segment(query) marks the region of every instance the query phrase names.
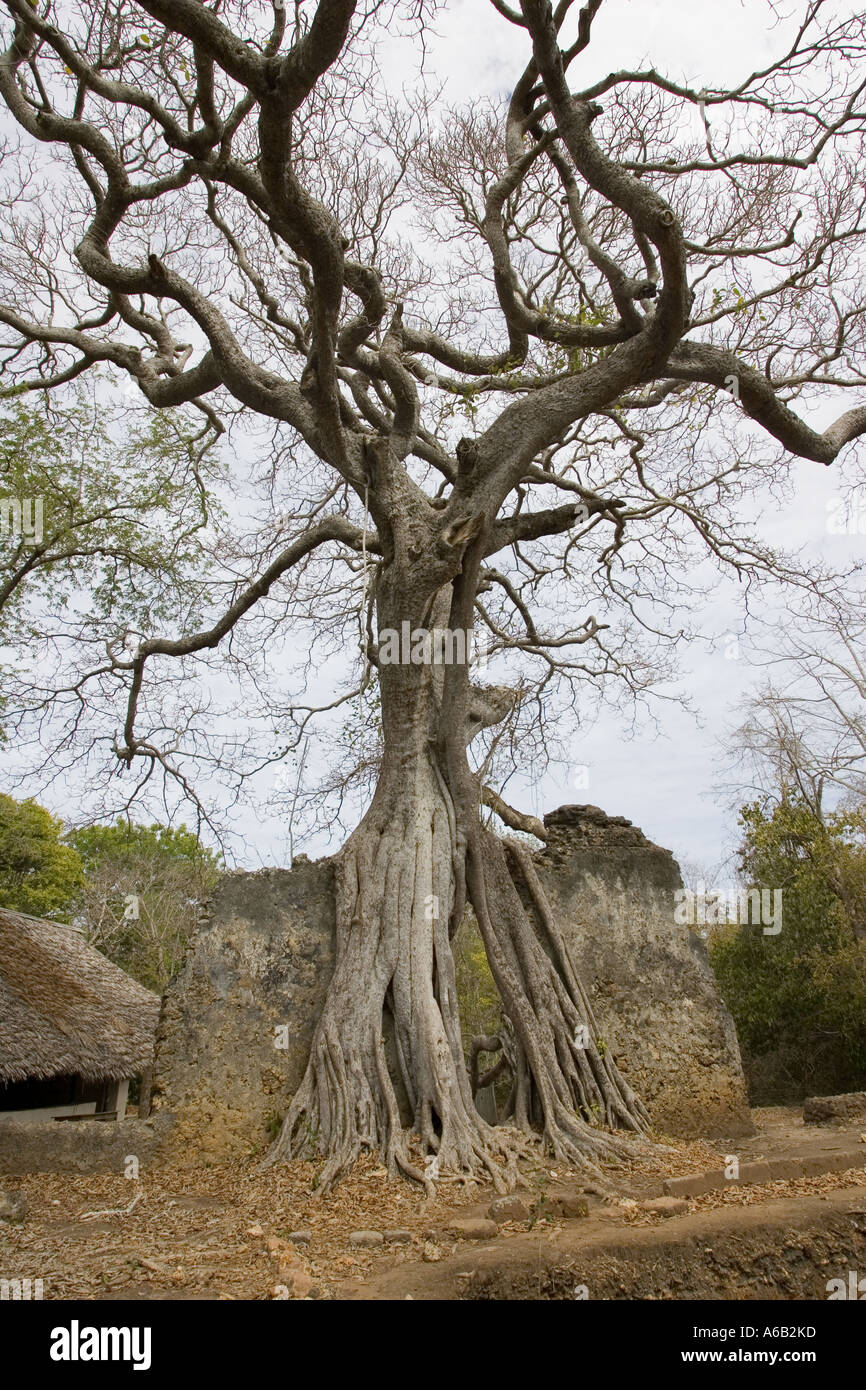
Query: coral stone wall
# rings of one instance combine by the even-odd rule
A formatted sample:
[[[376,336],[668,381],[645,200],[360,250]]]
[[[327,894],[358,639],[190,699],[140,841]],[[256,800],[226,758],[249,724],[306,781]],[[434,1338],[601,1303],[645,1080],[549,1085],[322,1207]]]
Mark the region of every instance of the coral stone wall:
[[[752,1130],[745,1081],[733,1020],[722,1001],[702,940],[687,927],[674,923],[675,893],[683,884],[672,853],[653,844],[627,819],[609,816],[594,806],[565,806],[544,817],[550,839],[534,860],[565,936],[575,966],[589,992],[600,1032],[632,1088],[642,1097],[658,1130],[674,1135],[734,1135]]]
[[[292,869],[226,875],[203,917],[182,969],[165,995],[159,1026],[154,1074],[154,1114],[165,1121],[173,1158],[239,1155],[261,1150],[302,1077],[315,1024],[333,968],[335,920],[332,862],[299,859]],[[682,883],[672,854],[650,843],[635,826],[592,807],[563,807],[544,818],[551,840],[535,861],[597,1015],[600,1031],[633,1088],[643,1097],[658,1130],[671,1134],[733,1135],[751,1128],[734,1023],[722,1003],[700,938],[674,922],[674,892]]]
[[[282,1115],[303,1074],[315,1024],[333,968],[335,921],[333,869],[329,860],[313,862],[300,858],[292,869],[227,874],[202,919],[181,971],[166,991],[157,1035],[153,1101],[154,1114],[172,1114],[171,1147],[176,1158],[184,1153],[226,1156],[247,1154],[267,1143],[269,1124]]]

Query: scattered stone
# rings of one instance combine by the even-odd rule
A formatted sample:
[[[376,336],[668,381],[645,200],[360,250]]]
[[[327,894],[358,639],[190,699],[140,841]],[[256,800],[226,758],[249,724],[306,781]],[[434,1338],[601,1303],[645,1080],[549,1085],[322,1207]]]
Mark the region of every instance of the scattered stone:
[[[311,1240],[311,1231],[303,1229],[295,1231],[289,1233],[287,1238],[293,1245],[308,1245]]]
[[[449,1229],[451,1235],[459,1239],[474,1240],[483,1240],[496,1237],[498,1233],[498,1227],[495,1221],[482,1218],[460,1218],[451,1222]]]
[[[394,1229],[396,1230],[384,1230],[383,1236],[386,1243],[407,1244],[411,1243],[412,1237],[411,1232],[404,1230]]]
[[[806,1124],[824,1125],[841,1123],[866,1115],[866,1090],[833,1096],[822,1096],[806,1098],[803,1105],[803,1119]]]
[[[571,1219],[587,1217],[589,1213],[589,1204],[584,1197],[573,1194],[557,1194],[551,1198],[555,1213],[564,1218]]]
[[[521,1198],[512,1195],[497,1198],[493,1201],[488,1209],[488,1217],[498,1224],[510,1221],[524,1222],[529,1220],[530,1213],[528,1208]]]
[[[21,1192],[7,1192],[0,1190],[0,1219],[12,1223],[19,1223],[24,1220],[28,1209],[27,1200]]]
[[[264,1236],[264,1231],[262,1226],[258,1224],[255,1224],[246,1229],[246,1233],[249,1237],[260,1238]]]
[[[349,1243],[353,1246],[360,1248],[372,1248],[380,1246],[384,1243],[384,1237],[382,1232],[373,1230],[361,1230],[353,1232],[349,1235]]]
[[[689,1208],[688,1203],[685,1199],[669,1196],[664,1196],[639,1202],[640,1209],[649,1212],[659,1214],[665,1217],[670,1217],[687,1212]]]
[[[292,1267],[285,1270],[281,1266],[280,1273],[281,1277],[290,1295],[296,1298],[319,1297],[320,1293],[315,1279],[301,1269]]]
[[[437,1245],[431,1241],[426,1241],[423,1247],[422,1254],[422,1258],[424,1262],[439,1262],[443,1257],[443,1253]]]
[[[294,1256],[294,1250],[290,1243],[284,1239],[274,1235],[269,1235],[266,1241],[266,1247],[268,1251],[275,1255],[280,1256],[285,1255]]]

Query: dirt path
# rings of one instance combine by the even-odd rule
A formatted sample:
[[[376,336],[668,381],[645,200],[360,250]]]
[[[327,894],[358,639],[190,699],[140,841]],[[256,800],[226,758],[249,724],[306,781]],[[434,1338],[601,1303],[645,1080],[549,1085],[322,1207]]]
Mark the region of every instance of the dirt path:
[[[525,1172],[522,1219],[506,1221],[479,1241],[458,1239],[450,1228],[457,1219],[485,1218],[495,1194],[491,1187],[443,1185],[432,1203],[405,1183],[395,1183],[369,1158],[327,1200],[315,1195],[315,1167],[304,1163],[259,1172],[253,1164],[154,1170],[133,1181],[119,1176],[35,1175],[3,1179],[3,1187],[23,1194],[29,1209],[21,1225],[0,1222],[0,1278],[42,1278],[46,1299],[500,1298],[573,1298],[576,1285],[585,1285],[589,1298],[826,1297],[825,1285],[838,1263],[866,1270],[866,1251],[860,1246],[866,1213],[866,1160],[854,1170],[706,1193],[681,1203],[677,1215],[666,1216],[640,1205],[661,1195],[665,1179],[721,1166],[725,1147],[681,1140],[664,1152],[606,1169],[602,1184],[538,1161]],[[804,1126],[794,1111],[758,1112],[759,1134],[737,1146],[744,1162],[784,1154],[826,1155],[859,1143],[857,1126],[828,1130]],[[352,1241],[358,1231],[385,1233],[370,1248]],[[569,1217],[575,1202],[585,1203],[588,1215]]]
[[[735,1299],[827,1299],[827,1280],[866,1268],[866,1176],[859,1185],[838,1186],[819,1196],[791,1195],[775,1202],[757,1193],[749,1206],[731,1204],[646,1224],[613,1223],[598,1216],[470,1248],[466,1244],[440,1263],[406,1265],[371,1278],[362,1288],[341,1290],[341,1296],[357,1300],[414,1300]]]

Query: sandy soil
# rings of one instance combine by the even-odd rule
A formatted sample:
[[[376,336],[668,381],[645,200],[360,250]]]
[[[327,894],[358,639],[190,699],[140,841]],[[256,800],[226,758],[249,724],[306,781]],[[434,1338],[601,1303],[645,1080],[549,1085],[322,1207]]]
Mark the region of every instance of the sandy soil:
[[[690,1200],[686,1214],[669,1219],[642,1209],[639,1202],[660,1195],[664,1178],[720,1167],[725,1151],[705,1141],[667,1141],[669,1148],[605,1169],[603,1182],[539,1161],[526,1167],[520,1194],[530,1211],[529,1221],[505,1223],[495,1238],[481,1243],[455,1240],[447,1228],[456,1217],[484,1216],[495,1193],[490,1185],[443,1183],[432,1202],[404,1182],[395,1182],[369,1157],[325,1199],[315,1193],[315,1166],[301,1163],[262,1171],[248,1163],[144,1172],[137,1181],[113,1176],[36,1175],[3,1179],[4,1189],[23,1193],[29,1210],[22,1224],[0,1223],[0,1276],[43,1279],[45,1299],[212,1299],[456,1297],[467,1272],[454,1266],[471,1254],[492,1266],[523,1268],[529,1245],[592,1242],[601,1233],[665,1226],[666,1242],[679,1230],[686,1245],[694,1235],[688,1223],[719,1209],[755,1209],[771,1204],[826,1200],[832,1193],[862,1191],[866,1209],[866,1170],[710,1193]],[[852,1138],[851,1131],[806,1130],[793,1110],[758,1113],[759,1133],[737,1147],[749,1159],[785,1152],[816,1152]],[[590,1216],[567,1221],[556,1215],[556,1197],[584,1195]],[[405,1233],[374,1249],[356,1248],[348,1238],[359,1230]],[[289,1238],[301,1230],[309,1233],[309,1243]]]

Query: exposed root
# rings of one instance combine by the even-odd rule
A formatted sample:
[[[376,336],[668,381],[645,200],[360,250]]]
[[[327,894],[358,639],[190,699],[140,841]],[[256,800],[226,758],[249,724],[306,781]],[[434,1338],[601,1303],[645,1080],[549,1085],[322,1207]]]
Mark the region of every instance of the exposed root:
[[[620,1128],[645,1137],[649,1122],[647,1113],[600,1044],[597,1024],[585,992],[578,979],[528,852],[519,845],[505,845],[495,836],[479,828],[470,853],[469,879],[470,893],[490,964],[514,1033],[511,1047],[515,1074],[510,1108],[516,1125],[522,1129],[539,1122],[546,1145],[557,1160],[600,1174],[599,1162],[634,1155],[635,1144],[604,1131]],[[515,880],[526,890],[535,919],[533,923],[519,895]]]
[[[372,808],[336,860],[337,910],[336,962],[306,1070],[266,1163],[295,1158],[324,1159],[317,1190],[324,1193],[367,1151],[377,1151],[390,1174],[408,1177],[432,1194],[436,1181],[452,1176],[491,1181],[498,1191],[507,1192],[519,1179],[518,1163],[537,1154],[539,1138],[555,1160],[601,1176],[600,1164],[634,1155],[636,1145],[611,1132],[618,1129],[644,1136],[649,1117],[603,1048],[594,1017],[528,853],[482,830],[476,815],[460,814],[429,742],[379,786]],[[468,889],[508,1021],[502,1047],[514,1080],[507,1124],[490,1126],[477,1111],[463,1050],[450,937],[464,910]],[[383,1022],[386,1012],[393,1018],[393,1055],[389,1069]]]
[[[455,817],[430,767],[411,798],[401,797],[397,816],[391,803],[352,837],[337,860],[337,944],[335,970],[315,1033],[305,1074],[266,1163],[295,1158],[325,1158],[316,1190],[327,1192],[365,1150],[378,1152],[389,1172],[419,1182],[431,1196],[437,1180],[449,1174],[483,1178],[505,1193],[517,1182],[519,1161],[529,1153],[527,1140],[515,1129],[488,1126],[475,1107],[463,1052],[449,926],[459,895],[460,876],[452,870],[457,854]],[[394,1078],[389,1071],[383,1034],[383,1013],[387,1008],[394,1020],[395,1060],[413,1122],[405,1127]]]

